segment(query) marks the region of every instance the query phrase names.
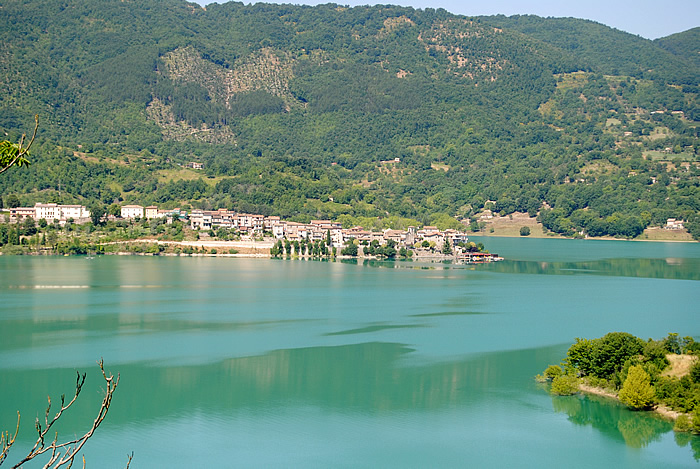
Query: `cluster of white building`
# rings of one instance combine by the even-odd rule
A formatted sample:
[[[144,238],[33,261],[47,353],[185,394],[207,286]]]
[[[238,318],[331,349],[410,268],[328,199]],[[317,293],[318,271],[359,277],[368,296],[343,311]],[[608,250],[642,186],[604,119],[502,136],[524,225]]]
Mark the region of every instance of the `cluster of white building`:
[[[25,218],[31,218],[37,221],[43,219],[50,223],[57,221],[62,224],[72,219],[75,223],[80,223],[87,222],[90,217],[90,213],[83,205],[64,205],[53,203],[44,204],[38,203],[33,207],[18,207],[10,209],[10,215],[11,219],[17,220]]]
[[[381,231],[368,231],[361,227],[343,229],[339,223],[326,220],[312,220],[309,224],[281,221],[272,225],[272,234],[279,239],[287,239],[291,241],[300,241],[306,239],[314,241],[327,238],[329,232],[334,247],[344,247],[348,241],[353,239],[360,243],[376,241],[382,245],[391,240],[401,247],[409,247],[427,241],[430,245],[441,249],[445,242],[449,241],[451,246],[469,241],[466,233],[450,229],[442,231],[433,226],[426,226],[422,228],[410,227],[406,230],[396,230],[388,229]]]
[[[167,210],[160,210],[155,206],[149,206],[145,207],[138,205],[125,205],[121,207],[120,216],[125,219],[147,218],[145,219],[168,218],[170,219],[175,218],[181,218],[187,215],[178,208]]]
[[[348,240],[354,239],[361,243],[365,241],[369,243],[376,240],[382,245],[391,240],[400,246],[410,246],[427,241],[433,246],[441,248],[446,240],[453,246],[461,242],[467,243],[468,237],[466,233],[455,230],[446,230],[442,231],[433,226],[426,226],[422,228],[410,227],[406,230],[392,230],[388,229],[380,232],[367,231],[360,227],[343,229],[340,223],[327,220],[312,220],[308,223],[301,223],[283,220],[276,216],[268,216],[238,213],[222,209],[214,211],[194,210],[189,214],[191,229],[206,230],[224,228],[235,230],[245,234],[261,234],[269,231],[275,238],[296,241],[308,240],[313,241],[325,240],[330,235],[333,246],[341,248],[346,245]]]
[[[455,230],[439,230],[433,226],[426,226],[422,228],[410,227],[406,230],[393,230],[389,229],[379,232],[365,230],[361,227],[343,229],[340,223],[327,220],[312,220],[309,224],[282,220],[277,216],[266,216],[255,214],[239,213],[223,209],[213,211],[193,210],[188,216],[191,229],[205,230],[225,228],[237,231],[245,235],[261,235],[266,232],[271,233],[275,238],[296,241],[308,240],[313,241],[325,240],[330,235],[333,246],[341,248],[346,245],[349,240],[354,239],[361,243],[377,241],[382,245],[391,240],[399,246],[411,246],[425,241],[440,249],[447,240],[453,246],[461,242],[466,243],[468,238],[466,233]],[[37,220],[44,219],[52,224],[56,220],[63,224],[70,219],[77,223],[88,222],[91,213],[82,205],[38,204],[33,207],[21,207],[10,209],[10,216],[16,220],[29,217]],[[122,219],[154,219],[167,217],[169,220],[186,218],[187,214],[178,208],[169,210],[160,210],[155,206],[123,205],[120,213]]]

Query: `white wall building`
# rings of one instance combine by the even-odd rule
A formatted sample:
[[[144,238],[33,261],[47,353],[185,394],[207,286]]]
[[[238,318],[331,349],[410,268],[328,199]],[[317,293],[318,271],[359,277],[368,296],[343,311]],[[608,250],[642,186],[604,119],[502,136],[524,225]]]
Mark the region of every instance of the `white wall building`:
[[[48,222],[52,222],[55,220],[62,222],[72,218],[76,222],[90,217],[90,213],[83,205],[63,205],[52,203],[45,204],[37,203],[34,208],[35,212],[34,217],[37,220],[44,219]]]
[[[126,205],[121,207],[121,218],[144,218],[144,207],[139,205]]]
[[[70,218],[77,220],[91,217],[90,216],[90,212],[83,206],[79,205],[61,205],[59,207],[61,211],[61,219],[66,220]]]
[[[52,222],[56,219],[61,220],[61,212],[60,208],[58,204],[52,203],[45,204],[37,203],[35,206],[35,219],[37,220],[44,219],[48,222]]]

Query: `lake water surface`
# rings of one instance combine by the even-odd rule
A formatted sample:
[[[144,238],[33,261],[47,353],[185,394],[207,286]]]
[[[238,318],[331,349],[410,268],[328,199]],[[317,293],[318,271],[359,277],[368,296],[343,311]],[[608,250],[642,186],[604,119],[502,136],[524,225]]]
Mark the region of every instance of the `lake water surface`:
[[[612,331],[625,331],[644,338],[661,338],[671,331],[700,338],[700,244],[483,238],[487,248],[508,258],[502,263],[475,266],[379,261],[337,262],[291,260],[106,256],[92,259],[81,257],[0,257],[0,430],[14,430],[17,409],[22,415],[20,438],[7,459],[11,466],[33,442],[34,419],[45,410],[47,394],[57,403],[61,393],[73,395],[76,369],[88,374],[83,394],[58,430],[67,438],[89,426],[99,405],[103,384],[96,361],[103,356],[108,370],[122,375],[108,418],[86,446],[87,467],[124,467],[127,453],[135,452],[132,467],[614,467],[626,468],[696,467],[700,452],[700,438],[673,434],[672,424],[646,413],[633,413],[609,401],[585,397],[554,398],[532,379],[548,365],[559,362],[576,337],[596,338]]]

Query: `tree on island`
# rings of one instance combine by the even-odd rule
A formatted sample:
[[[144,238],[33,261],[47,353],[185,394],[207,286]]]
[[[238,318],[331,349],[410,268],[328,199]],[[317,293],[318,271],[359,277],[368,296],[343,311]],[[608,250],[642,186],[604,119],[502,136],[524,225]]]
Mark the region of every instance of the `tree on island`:
[[[652,408],[655,398],[655,393],[654,389],[650,383],[650,376],[641,365],[630,366],[627,377],[619,393],[619,400],[635,410],[642,410]]]
[[[553,378],[550,391],[554,394],[564,396],[573,395],[579,391],[579,384],[578,380],[575,376],[566,374],[567,375],[562,374],[557,376]]]
[[[674,427],[675,431],[700,433],[700,359],[700,343],[688,336],[680,340],[678,334],[670,333],[666,339],[645,341],[628,333],[614,332],[597,339],[578,339],[569,349],[562,367],[551,365],[535,379],[542,382],[551,381],[551,393],[566,395],[576,392],[580,384],[606,390],[618,390],[618,399],[633,410],[651,409],[657,403],[680,413]],[[674,355],[685,355],[674,360]],[[693,365],[687,366],[689,360]],[[670,370],[665,372],[670,365]]]

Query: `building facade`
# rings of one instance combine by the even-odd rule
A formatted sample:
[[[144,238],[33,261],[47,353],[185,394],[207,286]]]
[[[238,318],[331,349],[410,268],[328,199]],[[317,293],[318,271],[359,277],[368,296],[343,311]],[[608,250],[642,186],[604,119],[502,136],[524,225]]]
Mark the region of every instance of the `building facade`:
[[[126,205],[121,207],[121,218],[133,219],[134,218],[144,218],[144,207],[139,205]]]

